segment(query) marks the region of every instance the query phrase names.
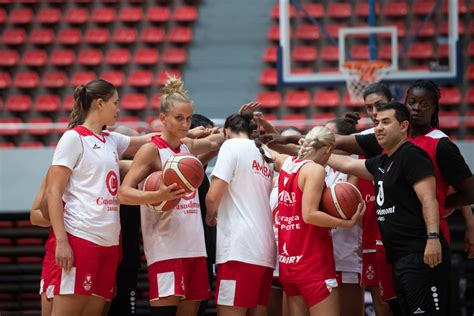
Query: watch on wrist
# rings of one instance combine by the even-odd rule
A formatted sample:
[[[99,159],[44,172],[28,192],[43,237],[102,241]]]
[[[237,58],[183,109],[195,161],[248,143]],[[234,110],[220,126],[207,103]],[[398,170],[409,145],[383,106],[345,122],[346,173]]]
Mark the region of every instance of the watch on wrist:
[[[427,238],[430,239],[435,239],[439,238],[439,232],[427,232]]]

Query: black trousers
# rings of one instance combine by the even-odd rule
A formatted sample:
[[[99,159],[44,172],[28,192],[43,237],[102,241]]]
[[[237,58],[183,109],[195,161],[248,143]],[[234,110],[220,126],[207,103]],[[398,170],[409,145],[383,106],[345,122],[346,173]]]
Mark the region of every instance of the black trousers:
[[[137,285],[138,271],[140,263],[140,250],[139,246],[140,238],[140,206],[135,206],[121,205],[120,215],[122,238],[122,259],[117,271],[117,292],[115,297],[111,304],[108,315],[134,315],[136,312],[136,305]]]
[[[425,316],[430,315],[450,315],[450,300],[451,296],[450,285],[451,282],[450,277],[451,270],[450,253],[449,248],[443,248],[442,253],[442,263],[435,267],[431,268],[423,262],[423,253],[410,254],[397,260],[393,265],[393,277],[398,300],[403,315],[421,315]]]

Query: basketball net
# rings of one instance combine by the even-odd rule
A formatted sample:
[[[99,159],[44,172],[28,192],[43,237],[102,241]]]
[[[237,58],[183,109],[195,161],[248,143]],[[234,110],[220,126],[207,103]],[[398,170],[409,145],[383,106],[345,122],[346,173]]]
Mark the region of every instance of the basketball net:
[[[351,101],[356,102],[363,102],[363,94],[368,85],[375,82],[378,82],[383,79],[390,70],[390,65],[388,62],[380,61],[347,61],[342,66],[341,72],[344,76]]]

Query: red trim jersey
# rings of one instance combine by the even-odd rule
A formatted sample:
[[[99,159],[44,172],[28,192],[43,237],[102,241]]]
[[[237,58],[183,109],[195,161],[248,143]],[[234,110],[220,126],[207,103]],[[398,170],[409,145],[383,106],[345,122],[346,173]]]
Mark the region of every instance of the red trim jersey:
[[[302,216],[302,197],[303,193],[298,184],[298,176],[302,166],[311,161],[305,160],[299,160],[294,157],[289,157],[284,163],[280,171],[278,187],[279,231],[278,244],[280,259],[280,280],[283,282],[294,283],[335,278],[335,265],[334,261],[332,239],[330,229],[304,223]]]
[[[165,260],[182,258],[203,257],[207,256],[204,237],[203,225],[201,216],[199,196],[197,190],[181,199],[178,205],[172,210],[165,212],[156,212],[144,205],[141,205],[141,224],[144,248],[148,266],[156,262]],[[183,143],[177,148],[172,148],[161,136],[154,136],[151,142],[158,148],[162,166],[166,162],[168,158],[178,153],[190,153],[189,148]]]
[[[71,174],[63,195],[65,230],[72,235],[105,247],[118,245],[120,232],[119,205],[117,197],[120,182],[119,161],[119,156],[123,154],[130,144],[130,137],[113,132],[102,131],[101,137],[95,134],[84,126],[78,126],[64,133],[59,142],[54,154],[52,165],[64,166],[71,170]]]

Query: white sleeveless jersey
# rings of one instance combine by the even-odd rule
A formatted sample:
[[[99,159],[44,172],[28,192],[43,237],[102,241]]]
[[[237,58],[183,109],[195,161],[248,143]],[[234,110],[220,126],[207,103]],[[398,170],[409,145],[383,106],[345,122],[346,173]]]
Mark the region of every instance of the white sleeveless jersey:
[[[59,142],[54,154],[52,165],[58,165],[68,167],[72,172],[70,178],[63,195],[65,229],[70,234],[102,246],[113,246],[119,244],[120,227],[119,212],[119,204],[117,197],[120,182],[119,157],[128,147],[131,138],[117,133],[104,131],[101,138],[83,126],[78,126],[65,132]]]
[[[332,229],[333,249],[336,268],[336,271],[361,273],[362,269],[361,243],[362,233],[361,225],[359,224],[351,228],[341,228],[339,227]],[[347,175],[335,170],[328,166],[325,167],[326,175],[325,183],[328,187],[336,182],[347,181],[348,177]]]
[[[147,260],[147,266],[159,261],[181,258],[202,257],[207,257],[204,237],[204,233],[198,193],[196,189],[196,191],[182,198],[178,205],[172,210],[165,212],[157,212],[141,204],[141,226],[145,253]],[[162,165],[162,167],[169,157],[178,153],[190,153],[189,149],[185,144],[181,144],[175,152],[163,138],[157,136],[151,140],[158,148]]]
[[[278,175],[274,175],[274,179],[277,178],[274,182],[273,188],[270,195],[270,199],[269,199],[273,217],[273,228],[276,244],[276,249],[278,249],[278,232],[279,222],[278,218],[279,214],[278,209]],[[279,277],[279,255],[278,251],[276,251],[275,262],[275,268],[273,272],[273,276],[275,277]]]

